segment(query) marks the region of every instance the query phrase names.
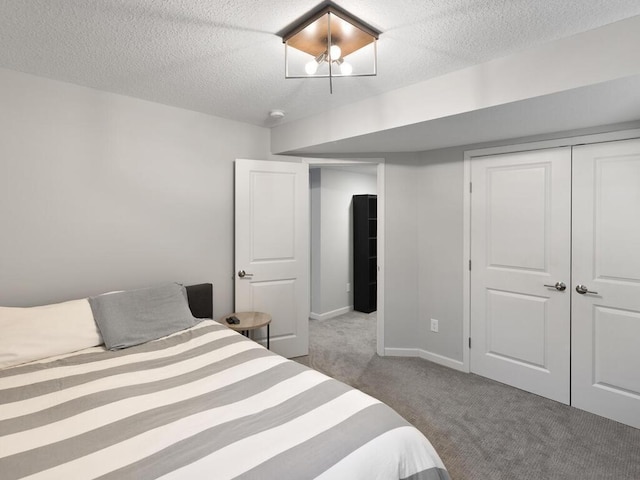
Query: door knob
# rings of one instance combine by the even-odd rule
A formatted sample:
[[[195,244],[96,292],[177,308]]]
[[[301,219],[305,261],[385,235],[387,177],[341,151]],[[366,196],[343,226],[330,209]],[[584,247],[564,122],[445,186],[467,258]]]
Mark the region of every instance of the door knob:
[[[544,286],[550,288],[554,288],[559,291],[563,291],[566,289],[566,285],[564,282],[560,281],[552,285],[545,284]]]
[[[594,291],[589,291],[587,286],[585,285],[580,284],[576,286],[576,292],[583,295],[586,294],[598,294],[598,292]]]
[[[238,277],[242,278],[249,277],[253,277],[253,274],[249,273],[247,273],[243,270],[239,270],[238,273]]]

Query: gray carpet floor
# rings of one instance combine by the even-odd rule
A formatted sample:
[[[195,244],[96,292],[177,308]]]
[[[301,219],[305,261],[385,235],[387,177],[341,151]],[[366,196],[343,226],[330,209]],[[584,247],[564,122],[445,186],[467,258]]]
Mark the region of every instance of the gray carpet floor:
[[[388,404],[426,435],[439,453],[453,480],[490,479],[593,479],[640,480],[640,430],[537,396],[473,374],[466,374],[417,358],[378,357],[375,352],[375,314],[368,315],[355,312],[324,321],[310,320],[310,354],[296,360],[357,388]]]

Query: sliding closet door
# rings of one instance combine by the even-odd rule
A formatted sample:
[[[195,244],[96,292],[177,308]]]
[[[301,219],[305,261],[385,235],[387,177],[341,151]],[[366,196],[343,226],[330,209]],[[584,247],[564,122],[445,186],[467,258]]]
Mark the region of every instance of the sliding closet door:
[[[471,337],[470,366],[472,372],[564,403],[569,403],[570,337],[570,302],[571,154],[570,147],[474,158],[471,162],[472,189],[471,202]]]
[[[640,140],[631,140],[574,147],[573,207],[572,361],[572,405],[640,429]]]

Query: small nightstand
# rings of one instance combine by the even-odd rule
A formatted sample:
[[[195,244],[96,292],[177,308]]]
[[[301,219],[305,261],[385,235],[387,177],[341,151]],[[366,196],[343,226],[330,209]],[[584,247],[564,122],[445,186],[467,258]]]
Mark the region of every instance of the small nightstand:
[[[267,349],[270,349],[270,324],[272,319],[271,315],[263,312],[235,312],[224,316],[218,322],[225,325],[229,328],[242,334],[247,337],[249,337],[249,332],[266,326],[267,328]],[[240,320],[240,323],[236,324],[231,324],[227,322],[227,318],[231,317],[234,316]]]

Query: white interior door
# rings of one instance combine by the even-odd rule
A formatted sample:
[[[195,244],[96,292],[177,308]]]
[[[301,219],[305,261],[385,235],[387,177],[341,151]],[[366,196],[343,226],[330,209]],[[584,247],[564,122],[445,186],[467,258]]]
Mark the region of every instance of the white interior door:
[[[552,149],[475,158],[471,162],[472,193],[471,198],[471,334],[470,367],[472,372],[564,403],[569,404],[570,343],[571,153],[570,148]]]
[[[573,208],[572,365],[572,404],[576,407],[640,428],[640,277],[640,139],[574,147]],[[575,288],[582,284],[589,292],[579,294]]]
[[[308,165],[300,163],[247,160],[236,160],[235,169],[235,311],[262,311],[271,314],[272,322],[270,327],[271,349],[288,358],[308,354],[309,278],[309,224]],[[266,328],[254,336],[257,340],[266,339]]]

